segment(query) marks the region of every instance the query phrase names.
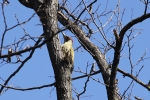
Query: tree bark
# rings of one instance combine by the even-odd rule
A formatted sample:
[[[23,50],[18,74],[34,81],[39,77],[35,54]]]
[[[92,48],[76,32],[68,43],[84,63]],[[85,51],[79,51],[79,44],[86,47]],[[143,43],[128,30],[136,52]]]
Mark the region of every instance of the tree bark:
[[[110,74],[110,69],[108,63],[107,63],[105,58],[100,50],[92,43],[90,41],[85,35],[85,34],[81,28],[66,17],[63,13],[59,12],[58,13],[58,19],[61,24],[65,26],[69,26],[68,29],[72,32],[74,33],[78,40],[87,52],[89,52],[93,58],[94,59],[95,59],[97,63],[99,68],[101,71],[104,81],[105,85],[106,85],[107,95],[109,98],[109,90]]]
[[[50,58],[54,71],[55,76],[56,84],[55,83],[57,94],[57,100],[71,100],[72,98],[71,81],[71,69],[69,64],[63,62],[62,57],[63,59],[62,55],[61,46],[58,35],[57,36],[58,29],[58,25],[57,27],[58,22],[57,17],[58,1],[56,0],[48,0],[42,4],[36,0],[29,0],[26,2],[27,0],[19,0],[21,4],[23,4],[25,6],[35,10],[35,11],[38,15],[40,17],[40,21],[41,21],[43,25],[43,29],[45,36],[45,40],[49,40],[52,36],[54,38],[48,42],[47,43],[47,47]]]
[[[103,54],[98,48],[97,46],[96,46],[92,43],[90,41],[85,35],[84,31],[78,25],[74,23],[65,16],[62,12],[58,12],[57,9],[58,1],[56,0],[52,0],[43,4],[41,4],[35,0],[27,0],[29,1],[27,4],[26,0],[19,0],[23,5],[30,8],[35,10],[39,16],[41,21],[43,25],[43,29],[46,37],[45,38],[45,39],[49,39],[52,36],[54,36],[53,40],[47,43],[47,46],[51,60],[53,67],[55,75],[56,82],[57,96],[58,100],[70,100],[72,99],[71,90],[71,80],[70,65],[68,65],[62,62],[62,55],[61,48],[58,36],[54,34],[58,32],[57,22],[57,18],[60,23],[65,26],[73,33],[74,33],[78,40],[84,48],[86,50],[90,53],[93,58],[97,62],[98,66],[101,71],[102,75],[105,85],[107,92],[107,96],[109,100],[111,100],[110,91],[109,85],[110,83],[110,78],[111,72],[108,64]],[[117,95],[117,93],[114,94],[116,94],[115,98],[118,100],[119,100],[119,97]],[[116,85],[115,87],[112,88],[116,88]]]

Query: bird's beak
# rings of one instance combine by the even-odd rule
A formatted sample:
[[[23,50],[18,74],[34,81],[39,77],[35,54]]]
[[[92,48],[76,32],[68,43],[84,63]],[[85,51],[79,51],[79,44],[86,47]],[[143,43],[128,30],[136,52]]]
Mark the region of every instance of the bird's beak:
[[[67,36],[62,32],[64,38]]]
[[[62,32],[62,34],[64,38],[64,44],[66,40],[66,35]]]

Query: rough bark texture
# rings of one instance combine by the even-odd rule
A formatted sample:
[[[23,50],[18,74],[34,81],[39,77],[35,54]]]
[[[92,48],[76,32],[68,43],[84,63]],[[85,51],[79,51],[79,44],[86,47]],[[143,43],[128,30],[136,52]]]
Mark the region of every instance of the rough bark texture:
[[[119,37],[119,39],[120,40],[116,41],[115,53],[114,54],[114,59],[113,61],[111,74],[109,88],[109,100],[120,100],[119,96],[118,98],[117,96],[115,84],[117,71],[118,66],[120,59],[120,55],[122,44],[123,39],[125,34],[128,29],[129,29],[134,25],[145,20],[145,19],[150,18],[150,13],[146,13],[148,14],[145,14],[132,20],[123,27],[120,32]]]
[[[116,74],[116,69],[119,62],[118,60],[119,60],[118,56],[115,56],[114,59],[117,59],[114,63],[115,68],[112,70],[115,70],[114,72],[110,73],[110,69],[108,64],[102,53],[98,48],[97,46],[96,46],[92,43],[90,41],[85,35],[84,31],[76,24],[72,21],[67,18],[62,12],[58,12],[57,14],[57,9],[58,1],[56,0],[47,0],[47,2],[43,4],[42,4],[36,0],[19,0],[21,4],[22,4],[25,6],[35,10],[40,18],[41,21],[43,25],[43,29],[46,37],[45,38],[45,39],[49,39],[52,35],[53,36],[55,37],[51,41],[47,43],[47,46],[50,57],[53,67],[55,75],[56,82],[57,96],[58,100],[71,100],[72,96],[71,95],[71,79],[70,67],[67,67],[71,65],[68,65],[61,61],[62,57],[62,55],[59,39],[57,35],[54,34],[57,33],[58,29],[57,24],[57,18],[60,23],[65,26],[72,32],[73,32],[83,47],[92,55],[93,59],[95,59],[101,71],[104,81],[104,82],[106,85],[107,95],[109,100],[114,100],[113,97],[116,100],[118,100],[117,92],[115,91],[116,87],[114,83],[115,78]],[[114,55],[120,55],[120,52],[116,53],[118,53]],[[110,84],[110,75],[112,79]],[[116,51],[120,50],[116,48]],[[108,86],[111,85],[111,87]],[[113,75],[110,74],[115,74]]]
[[[51,60],[53,67],[54,70],[56,83],[57,97],[58,100],[71,100],[72,96],[70,95],[72,94],[71,89],[71,79],[70,66],[69,68],[67,64],[66,66],[63,62],[61,64],[61,57],[62,53],[61,52],[61,48],[58,35],[57,35],[53,37],[53,40],[47,43],[47,46]],[[46,37],[45,38],[45,39],[49,39],[52,36],[56,34],[58,30],[57,23],[58,23],[57,18],[57,9],[58,1],[56,0],[51,0],[51,2],[45,4],[48,4],[45,6],[46,20],[46,25],[44,25],[44,32]]]
[[[35,0],[29,0],[28,4],[26,1],[27,0],[19,0],[24,6],[29,7],[35,10],[40,18],[41,21],[43,25],[44,35],[45,33],[45,39],[47,40],[53,36],[54,36],[52,40],[48,42],[47,41],[47,46],[50,58],[50,60],[51,60],[55,75],[56,84],[55,84],[57,92],[57,100],[70,100],[72,99],[71,84],[71,68],[68,66],[71,66],[62,61],[62,56],[61,47],[58,35],[56,35],[58,31],[58,28],[57,23],[58,25],[57,15],[58,1],[56,0],[48,0],[43,4]]]
[[[53,36],[54,36],[52,40],[48,42],[47,41],[47,46],[50,57],[53,67],[55,75],[56,83],[56,87],[58,100],[71,100],[72,96],[71,95],[71,80],[70,65],[68,65],[62,61],[62,55],[61,48],[59,40],[59,38],[56,34],[58,30],[57,24],[58,22],[57,23],[58,19],[60,23],[65,26],[72,32],[73,32],[81,44],[92,56],[96,61],[101,72],[105,83],[107,92],[108,100],[120,100],[120,99],[117,94],[116,90],[116,86],[115,82],[116,80],[117,68],[119,63],[120,57],[120,52],[124,35],[128,29],[129,29],[134,25],[145,20],[145,19],[150,18],[150,13],[145,13],[141,16],[131,21],[126,25],[123,27],[119,35],[120,39],[116,42],[114,57],[111,73],[110,74],[110,69],[108,64],[101,51],[92,43],[90,41],[85,35],[84,31],[75,23],[67,18],[62,12],[57,12],[58,1],[56,0],[45,0],[47,2],[42,3],[37,0],[19,0],[19,2],[25,6],[34,10],[38,15],[43,25],[43,29],[45,34],[45,38],[46,40]],[[148,87],[148,86],[139,81],[134,78],[133,79],[142,84],[144,85],[142,86]],[[126,73],[123,74],[132,77]],[[40,0],[43,1],[45,1],[44,0]]]
[[[69,26],[68,28],[73,32],[81,44],[85,49],[86,50],[89,52],[96,61],[98,65],[99,69],[100,68],[104,81],[105,85],[106,83],[106,87],[108,98],[109,96],[109,90],[110,74],[110,70],[109,66],[104,57],[101,51],[92,43],[90,41],[85,35],[85,34],[79,26],[74,23],[66,17],[60,12],[58,12],[58,18],[59,22],[65,26]]]

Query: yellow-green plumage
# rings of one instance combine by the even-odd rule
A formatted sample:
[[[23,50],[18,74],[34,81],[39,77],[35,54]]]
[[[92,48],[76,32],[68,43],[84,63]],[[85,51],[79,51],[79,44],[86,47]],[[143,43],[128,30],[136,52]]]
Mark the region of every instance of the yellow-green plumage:
[[[73,40],[69,37],[64,34],[63,33],[64,39],[64,44],[62,44],[62,49],[63,57],[64,61],[65,61],[70,64],[71,70],[71,74],[74,68],[74,53],[73,44]]]
[[[63,45],[62,43],[62,50],[65,61],[66,60],[71,64],[75,63],[74,62],[74,50],[72,46],[72,40],[68,40],[70,41],[64,43]]]

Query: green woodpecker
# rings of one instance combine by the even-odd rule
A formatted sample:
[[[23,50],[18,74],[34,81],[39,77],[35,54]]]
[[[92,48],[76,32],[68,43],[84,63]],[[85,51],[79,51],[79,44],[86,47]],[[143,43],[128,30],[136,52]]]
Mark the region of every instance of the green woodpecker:
[[[70,65],[71,63],[71,68],[72,66],[71,71],[72,72],[74,68],[74,66],[73,68],[74,60],[74,50],[72,46],[73,45],[73,41],[71,37],[67,36],[63,33],[64,40],[64,44],[62,44],[62,49],[64,60],[68,62]]]

